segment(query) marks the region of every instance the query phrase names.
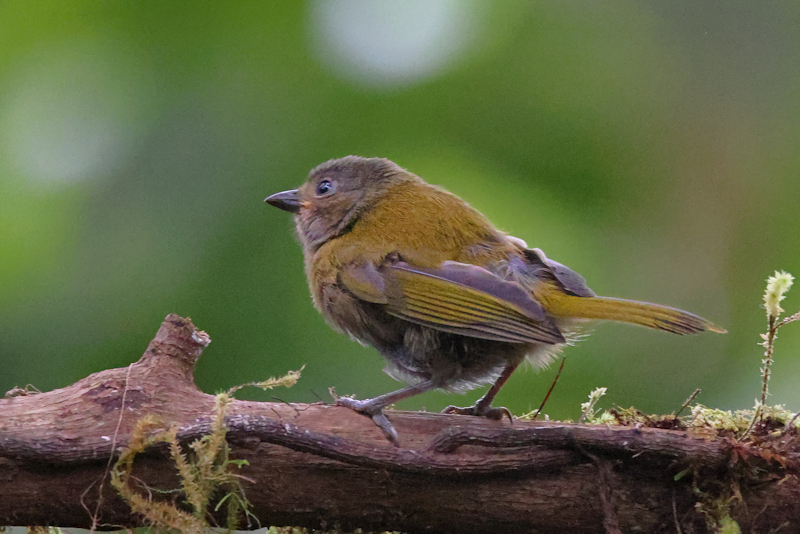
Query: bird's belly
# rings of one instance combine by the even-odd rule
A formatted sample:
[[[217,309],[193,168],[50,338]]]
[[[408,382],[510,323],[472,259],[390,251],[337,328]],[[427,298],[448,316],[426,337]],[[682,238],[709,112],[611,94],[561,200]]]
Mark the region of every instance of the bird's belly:
[[[403,342],[390,351],[382,353],[389,362],[386,372],[397,379],[412,383],[422,380],[433,380],[438,387],[450,391],[465,391],[486,383],[495,381],[506,365],[513,362],[519,363],[531,349],[530,345],[508,343],[465,336],[447,332],[397,319],[404,324]]]
[[[412,384],[432,379],[439,388],[449,391],[465,391],[496,380],[505,366],[511,363],[519,364],[526,356],[534,356],[534,366],[541,366],[541,357],[553,349],[552,345],[513,343],[464,336],[413,323],[388,314],[382,305],[359,300],[335,284],[323,286],[315,298],[315,304],[332,327],[347,334],[360,343],[374,347],[388,361],[384,371],[397,380]]]

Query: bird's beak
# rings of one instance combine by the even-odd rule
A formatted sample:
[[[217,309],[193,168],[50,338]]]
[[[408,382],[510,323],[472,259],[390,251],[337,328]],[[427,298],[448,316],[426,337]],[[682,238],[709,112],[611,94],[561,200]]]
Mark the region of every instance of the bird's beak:
[[[276,193],[266,198],[265,202],[280,209],[293,213],[298,213],[302,204],[298,197],[299,190],[290,190],[282,192]]]

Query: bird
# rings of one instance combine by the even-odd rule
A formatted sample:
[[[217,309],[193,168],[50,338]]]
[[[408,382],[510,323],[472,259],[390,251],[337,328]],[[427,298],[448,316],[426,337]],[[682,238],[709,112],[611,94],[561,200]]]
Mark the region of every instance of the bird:
[[[526,360],[538,369],[549,364],[562,347],[579,338],[582,324],[590,320],[620,321],[678,334],[692,334],[704,331],[724,333],[724,329],[695,314],[663,305],[595,295],[580,274],[546,256],[542,250],[528,247],[525,241],[497,229],[486,217],[457,196],[384,158],[366,158],[352,155],[324,162],[312,170],[300,188],[272,194],[264,202],[293,214],[298,239],[302,247],[306,275],[314,305],[333,329],[377,350],[386,361],[385,372],[408,386],[370,399],[338,397],[336,404],[370,417],[391,443],[398,445],[398,435],[383,409],[401,400],[434,389],[460,393],[485,384],[493,384],[472,407],[447,406],[443,412],[500,419],[511,414],[504,408],[491,406],[495,396],[516,369]]]

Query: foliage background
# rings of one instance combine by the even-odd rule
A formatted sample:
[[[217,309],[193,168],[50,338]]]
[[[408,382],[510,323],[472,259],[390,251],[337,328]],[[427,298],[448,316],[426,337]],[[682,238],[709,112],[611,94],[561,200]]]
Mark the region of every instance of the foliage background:
[[[366,398],[399,386],[382,373],[379,356],[329,329],[311,305],[289,216],[262,203],[267,194],[300,185],[310,168],[325,160],[349,154],[386,157],[467,199],[500,227],[582,273],[597,293],[666,303],[702,314],[729,329],[730,334],[679,337],[617,324],[598,324],[590,338],[569,349],[564,373],[546,411],[556,418],[576,418],[588,392],[599,385],[610,388],[602,402],[657,412],[673,412],[696,387],[704,388],[699,401],[722,408],[748,408],[759,393],[760,338],[766,324],[760,305],[764,279],[777,268],[800,274],[799,186],[800,165],[800,5],[796,2],[593,1],[589,2],[416,0],[399,3],[358,0],[295,2],[61,2],[13,0],[0,5],[0,391],[31,383],[43,390],[64,386],[92,372],[136,361],[168,312],[189,316],[213,338],[197,369],[198,386],[209,392],[308,365],[298,386],[279,395],[286,401],[311,402],[328,398],[327,387]],[[788,327],[778,340],[771,401],[800,409],[800,332]],[[537,407],[556,371],[517,372],[497,400],[518,413]],[[482,393],[476,390],[463,398],[432,393],[401,403],[401,408],[438,410],[450,403],[466,405]],[[794,312],[800,300],[790,292],[785,308]]]

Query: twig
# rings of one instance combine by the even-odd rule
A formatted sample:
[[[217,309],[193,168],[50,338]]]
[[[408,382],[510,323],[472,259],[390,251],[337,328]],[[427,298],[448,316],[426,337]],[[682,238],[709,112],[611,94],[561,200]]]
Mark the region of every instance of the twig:
[[[675,415],[676,420],[680,414],[691,404],[701,391],[701,389],[697,388],[686,400],[678,411]]]
[[[560,377],[565,364],[566,356],[564,356],[559,367],[557,374],[547,393],[542,402],[540,406],[530,420],[535,420],[542,411]]]
[[[129,364],[127,368],[121,399],[119,410],[119,415],[114,433],[111,440],[111,448],[107,464],[99,482],[98,497],[95,510],[91,517],[93,521],[89,533],[94,534],[98,526],[98,519],[103,499],[103,495],[104,483],[110,472],[112,463],[116,458],[116,447],[122,422],[124,416],[126,404],[126,398],[129,387],[129,381],[133,364]],[[91,488],[93,486],[89,486],[84,492],[81,497],[81,501]],[[84,507],[88,513],[88,507]]]
[[[784,433],[788,432],[794,425],[795,421],[797,420],[800,415],[800,411],[798,413],[794,415],[790,421],[786,423],[784,427],[783,432]]]
[[[676,500],[676,491],[673,486],[672,495],[672,506],[673,518],[675,523],[676,533],[679,534],[683,534],[678,516]]]

